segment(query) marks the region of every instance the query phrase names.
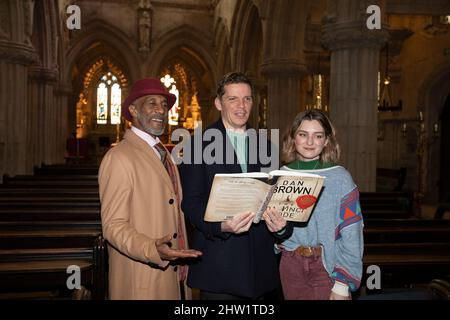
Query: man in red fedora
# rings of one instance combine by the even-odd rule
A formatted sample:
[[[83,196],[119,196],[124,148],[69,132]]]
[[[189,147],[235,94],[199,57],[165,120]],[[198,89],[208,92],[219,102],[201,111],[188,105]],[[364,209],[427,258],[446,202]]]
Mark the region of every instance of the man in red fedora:
[[[133,124],[131,129],[126,131],[124,138],[121,142],[107,152],[102,161],[99,171],[102,228],[104,237],[108,242],[109,264],[109,299],[190,299],[190,290],[185,285],[187,268],[182,262],[184,258],[196,258],[202,254],[197,250],[188,250],[184,218],[180,208],[181,200],[181,188],[177,169],[170,155],[158,138],[164,131],[168,118],[168,111],[175,103],[176,97],[167,91],[158,79],[146,78],[135,82],[122,106],[122,115]]]

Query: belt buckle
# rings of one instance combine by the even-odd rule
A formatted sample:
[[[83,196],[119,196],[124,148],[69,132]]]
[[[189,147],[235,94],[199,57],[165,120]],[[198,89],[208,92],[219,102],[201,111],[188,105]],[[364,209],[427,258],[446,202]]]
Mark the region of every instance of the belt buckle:
[[[302,248],[305,249],[302,251],[304,251],[303,255],[306,257],[310,257],[314,255],[314,253],[313,249],[309,246],[307,247]]]
[[[312,249],[309,245],[308,247],[301,246],[299,247],[298,247],[296,251],[297,251],[300,256],[306,257],[310,257],[314,255],[313,247]]]

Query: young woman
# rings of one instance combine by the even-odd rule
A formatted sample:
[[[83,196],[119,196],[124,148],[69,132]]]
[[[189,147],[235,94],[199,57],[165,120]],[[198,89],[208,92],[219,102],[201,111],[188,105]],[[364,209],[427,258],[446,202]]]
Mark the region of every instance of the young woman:
[[[349,172],[344,168],[336,164],[339,159],[339,147],[335,137],[335,131],[328,117],[320,111],[314,109],[299,113],[283,138],[282,155],[282,160],[286,165],[280,169],[315,173],[325,177],[324,187],[319,197],[311,217],[306,226],[299,226],[289,222],[283,231],[292,235],[279,245],[282,252],[280,267],[280,273],[283,291],[285,299],[292,300],[296,299],[347,300],[352,298],[350,292],[359,288],[362,271],[363,239],[363,221],[359,201],[359,192]],[[266,212],[271,217],[275,216],[274,212]]]

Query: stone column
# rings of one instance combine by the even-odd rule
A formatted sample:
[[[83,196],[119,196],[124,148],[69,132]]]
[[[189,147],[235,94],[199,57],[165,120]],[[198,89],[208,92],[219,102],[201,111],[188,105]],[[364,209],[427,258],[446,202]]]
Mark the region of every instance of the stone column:
[[[30,158],[32,158],[33,165],[38,167],[44,164],[50,164],[55,163],[58,156],[61,151],[57,149],[57,140],[60,139],[61,133],[57,128],[60,121],[54,97],[54,88],[57,77],[56,71],[41,67],[36,66],[29,69],[29,86],[28,113],[30,118],[29,131],[29,142]]]
[[[72,93],[71,86],[64,84],[59,84],[56,89],[55,103],[58,114],[57,118],[58,120],[57,126],[57,130],[58,134],[56,144],[56,157],[55,159],[56,163],[65,163],[66,142],[71,134],[70,129],[68,123],[68,98]]]
[[[36,60],[36,56],[33,48],[26,44],[3,40],[0,39],[0,148],[0,178],[5,174],[12,176],[19,174],[31,174],[33,171],[33,167],[28,159],[29,154],[27,129],[29,124],[27,105],[27,83],[28,73],[27,66]]]
[[[27,131],[29,122],[27,106],[27,88],[28,66],[37,61],[37,56],[30,40],[32,29],[33,4],[30,0],[18,1],[7,0],[9,1],[0,1],[0,183],[4,174],[13,175],[32,173],[33,168],[28,159],[28,135]]]
[[[268,107],[267,126],[272,129],[280,129],[281,133],[288,126],[304,104],[302,90],[302,79],[306,72],[306,65],[304,51],[305,28],[310,1],[284,0],[257,1],[262,22],[264,43],[264,56],[260,71],[267,79],[267,103]]]
[[[279,59],[265,62],[262,66],[262,72],[267,79],[267,87],[268,107],[267,122],[268,128],[275,129],[280,129],[280,137],[283,135],[284,128],[288,127],[297,113],[301,111],[301,108],[304,104],[301,88],[302,79],[306,72],[306,66],[300,60],[294,59]]]
[[[366,25],[367,18],[366,9],[370,4],[375,4],[380,1],[362,1],[355,5],[356,2],[349,0],[328,1],[328,12],[323,29],[323,42],[331,50],[330,91],[330,117],[337,131],[337,137],[341,147],[341,162],[350,172],[361,191],[375,191],[376,178],[377,116],[377,74],[379,70],[379,52],[382,45],[386,42],[388,35],[385,24],[381,30],[369,30]],[[382,14],[386,12],[382,10]]]

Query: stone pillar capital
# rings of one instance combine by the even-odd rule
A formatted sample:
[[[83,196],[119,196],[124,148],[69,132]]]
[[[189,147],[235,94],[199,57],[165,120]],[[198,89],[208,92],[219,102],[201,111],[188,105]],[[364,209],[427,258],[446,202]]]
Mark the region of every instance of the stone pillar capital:
[[[68,96],[72,94],[72,87],[70,84],[64,83],[58,83],[56,88],[55,93],[60,96]]]
[[[301,76],[306,74],[307,68],[305,63],[299,59],[289,58],[277,58],[275,59],[269,59],[263,62],[261,66],[261,71],[264,76],[271,77],[279,75],[288,76]]]
[[[351,48],[371,48],[378,49],[383,46],[389,37],[387,25],[383,24],[381,29],[377,30],[371,30],[367,28],[365,20],[364,21],[358,20],[359,21],[329,23],[322,26],[322,44],[332,51]]]
[[[33,63],[38,61],[38,57],[33,47],[27,45],[9,41],[0,40],[0,60],[5,60],[12,63],[25,65],[29,65]]]
[[[36,81],[37,82],[41,83],[52,84],[56,83],[58,74],[57,70],[53,69],[46,68],[38,66],[33,66],[29,68],[28,72],[29,78]]]

